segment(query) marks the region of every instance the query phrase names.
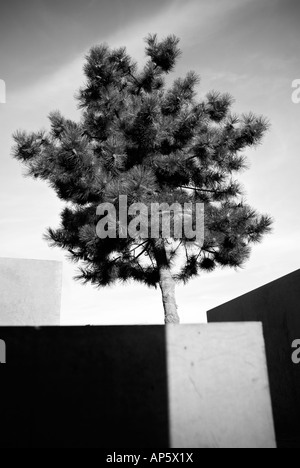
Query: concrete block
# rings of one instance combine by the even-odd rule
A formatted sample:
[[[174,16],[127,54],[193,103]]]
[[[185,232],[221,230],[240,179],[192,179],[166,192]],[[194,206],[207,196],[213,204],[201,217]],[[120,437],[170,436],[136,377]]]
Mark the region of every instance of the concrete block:
[[[207,326],[207,325],[168,327],[167,334],[170,422],[171,446],[177,448],[275,448],[276,446],[264,344],[261,324],[221,324]]]
[[[62,264],[59,262],[34,260],[12,259],[0,258],[0,326],[27,326],[60,325],[60,313],[62,278]]]
[[[209,323],[224,322],[253,322],[258,321],[263,323],[265,341],[274,417],[278,446],[284,448],[300,448],[300,432],[299,428],[300,412],[300,366],[292,362],[292,344],[295,340],[300,339],[300,270],[299,270],[258,289],[218,307],[208,312],[208,319]]]
[[[7,364],[0,367],[0,407],[0,448],[122,448],[127,449],[223,447],[275,447],[275,441],[263,339],[261,326],[257,324],[218,324],[171,327],[156,326],[19,328],[0,327],[0,338],[6,342]]]

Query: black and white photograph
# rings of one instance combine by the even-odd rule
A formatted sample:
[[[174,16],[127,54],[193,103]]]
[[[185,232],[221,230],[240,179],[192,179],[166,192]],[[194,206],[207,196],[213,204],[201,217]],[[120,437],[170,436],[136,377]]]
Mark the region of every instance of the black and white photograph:
[[[200,464],[200,448],[300,449],[300,223],[298,202],[300,198],[300,0],[14,0],[2,1],[0,13],[0,448],[99,448],[101,464],[123,463],[132,466],[171,463]]]

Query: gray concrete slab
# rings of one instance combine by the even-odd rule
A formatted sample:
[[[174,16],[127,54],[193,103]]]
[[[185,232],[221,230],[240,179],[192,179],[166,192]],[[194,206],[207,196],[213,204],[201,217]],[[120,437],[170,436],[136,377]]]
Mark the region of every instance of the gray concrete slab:
[[[40,326],[47,325],[51,326],[60,324],[60,315],[62,280],[62,266],[61,262],[51,261],[33,260],[0,258],[0,326]]]

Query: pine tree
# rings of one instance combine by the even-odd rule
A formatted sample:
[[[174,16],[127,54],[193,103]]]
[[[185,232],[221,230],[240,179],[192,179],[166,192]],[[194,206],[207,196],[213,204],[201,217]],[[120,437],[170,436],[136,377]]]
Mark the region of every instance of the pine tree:
[[[233,98],[229,95],[211,92],[202,100],[197,99],[198,76],[192,71],[169,87],[165,83],[165,77],[173,71],[180,55],[179,39],[171,35],[160,42],[156,35],[149,35],[146,40],[147,64],[140,70],[124,48],[113,50],[106,45],[93,47],[87,57],[84,68],[86,83],[77,96],[82,116],[80,122],[74,122],[55,112],[50,114],[51,131],[32,133],[18,131],[14,136],[15,141],[14,156],[26,166],[29,175],[47,181],[66,205],[61,215],[61,226],[55,230],[49,228],[46,238],[52,244],[68,251],[70,259],[80,263],[78,279],[102,287],[121,281],[134,280],[151,287],[161,287],[166,323],[179,323],[175,295],[176,282],[186,282],[203,272],[212,272],[218,267],[241,267],[250,255],[251,244],[261,242],[263,236],[271,230],[272,221],[269,216],[259,214],[244,202],[242,186],[234,179],[235,174],[245,169],[247,165],[245,150],[260,143],[269,125],[265,118],[253,114],[237,115],[232,113]],[[169,238],[161,236],[157,239],[137,237],[98,238],[96,228],[99,218],[97,211],[98,204],[111,202],[117,209],[121,195],[128,197],[128,203],[179,203],[203,203],[205,207],[205,233],[203,245],[186,238],[176,238],[173,230]]]

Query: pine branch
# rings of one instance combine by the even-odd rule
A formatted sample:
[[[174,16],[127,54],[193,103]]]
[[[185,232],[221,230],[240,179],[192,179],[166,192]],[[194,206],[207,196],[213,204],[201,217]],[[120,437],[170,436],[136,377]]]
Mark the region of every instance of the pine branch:
[[[149,247],[147,244],[147,246],[137,257],[136,256],[134,260],[137,261],[143,254],[144,256],[144,253],[148,251]],[[148,245],[148,242],[147,243]]]
[[[204,189],[196,187],[182,186],[178,187],[180,188],[190,190],[195,190],[193,191],[208,193],[223,194],[228,193],[225,191],[220,191],[213,189]]]

